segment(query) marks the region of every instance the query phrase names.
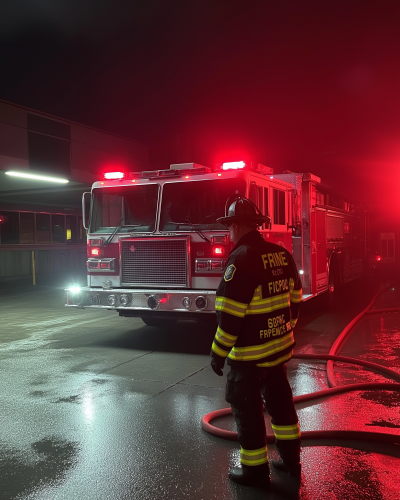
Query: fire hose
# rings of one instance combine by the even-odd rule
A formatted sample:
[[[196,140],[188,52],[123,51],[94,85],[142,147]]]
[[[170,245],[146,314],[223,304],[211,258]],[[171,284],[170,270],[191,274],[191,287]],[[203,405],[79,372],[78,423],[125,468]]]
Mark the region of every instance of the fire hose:
[[[353,358],[335,355],[356,323],[367,313],[379,312],[379,313],[399,311],[400,309],[396,308],[378,309],[371,311],[371,308],[378,296],[386,290],[389,286],[381,290],[376,294],[366,308],[362,311],[345,327],[331,347],[328,355],[300,353],[294,354],[293,358],[298,359],[320,360],[327,361],[327,376],[329,388],[327,389],[308,394],[293,397],[294,404],[302,403],[351,391],[370,390],[380,390],[400,392],[400,383],[386,382],[381,382],[350,384],[339,386],[335,383],[333,368],[333,362],[338,361],[346,363],[359,365],[381,373],[384,375],[400,382],[400,373],[377,364]],[[377,441],[383,443],[400,444],[400,435],[385,433],[349,430],[323,430],[321,431],[306,431],[301,433],[302,440],[352,440]],[[204,430],[213,435],[226,440],[237,441],[238,437],[237,432],[221,429],[211,424],[212,420],[232,415],[231,407],[210,412],[203,416],[201,423]],[[275,443],[275,434],[267,434],[267,444]]]

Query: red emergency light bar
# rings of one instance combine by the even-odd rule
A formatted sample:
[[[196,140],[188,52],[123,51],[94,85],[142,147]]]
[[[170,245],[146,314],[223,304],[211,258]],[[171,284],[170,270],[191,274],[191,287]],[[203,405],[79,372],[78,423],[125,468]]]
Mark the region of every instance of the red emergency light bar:
[[[238,161],[234,162],[226,162],[222,164],[222,170],[234,170],[243,169],[246,165],[244,161]]]
[[[172,169],[160,170],[154,170],[138,172],[131,172],[127,173],[119,172],[108,172],[103,174],[104,180],[110,180],[137,179],[141,178],[146,179],[150,179],[160,177],[172,177],[185,176],[186,179],[188,175],[196,175],[205,174],[211,172],[211,169],[207,167],[197,167],[193,168]]]
[[[125,176],[125,174],[121,172],[108,172],[103,174],[104,179],[109,180],[116,180],[123,179]]]
[[[215,171],[242,170],[250,170],[261,173],[265,175],[273,175],[273,169],[259,163],[251,162],[239,161],[235,161],[231,162],[220,163],[215,165]]]

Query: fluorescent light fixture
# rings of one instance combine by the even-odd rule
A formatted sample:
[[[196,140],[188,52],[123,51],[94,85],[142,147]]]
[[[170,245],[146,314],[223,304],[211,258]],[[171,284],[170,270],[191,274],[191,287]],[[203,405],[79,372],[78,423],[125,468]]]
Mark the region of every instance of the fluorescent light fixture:
[[[12,171],[8,171],[4,173],[7,175],[24,178],[36,180],[39,180],[64,184],[69,183],[69,180],[51,177],[49,177],[41,175],[31,174],[19,172]]]

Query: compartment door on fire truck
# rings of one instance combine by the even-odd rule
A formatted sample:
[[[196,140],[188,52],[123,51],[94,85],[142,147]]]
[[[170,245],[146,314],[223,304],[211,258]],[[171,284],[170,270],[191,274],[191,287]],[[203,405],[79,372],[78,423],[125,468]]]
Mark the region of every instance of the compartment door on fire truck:
[[[325,290],[328,286],[327,277],[327,259],[326,236],[326,211],[317,209],[314,213],[315,217],[315,227],[314,225],[315,236],[312,240],[313,269],[314,281],[313,291],[319,293]]]
[[[395,264],[395,233],[380,233],[380,251],[382,259],[382,263],[391,264]]]

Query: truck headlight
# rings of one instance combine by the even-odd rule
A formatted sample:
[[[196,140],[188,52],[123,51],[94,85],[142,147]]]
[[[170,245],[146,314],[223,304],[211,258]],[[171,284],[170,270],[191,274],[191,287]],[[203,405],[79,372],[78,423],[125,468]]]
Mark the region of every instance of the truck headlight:
[[[120,301],[121,305],[126,306],[130,304],[131,300],[131,299],[130,295],[126,294],[122,294],[120,297]]]
[[[190,297],[184,297],[182,300],[182,304],[184,308],[189,309],[192,303],[192,301]]]
[[[204,310],[207,306],[208,301],[206,300],[208,299],[203,296],[198,296],[195,301],[196,307],[199,310]]]
[[[79,287],[73,287],[75,288],[69,290],[69,301],[74,305],[81,305],[83,301],[83,294]]]
[[[109,296],[108,294],[107,301],[110,306],[115,306],[116,302],[116,296],[114,294],[110,294]]]

